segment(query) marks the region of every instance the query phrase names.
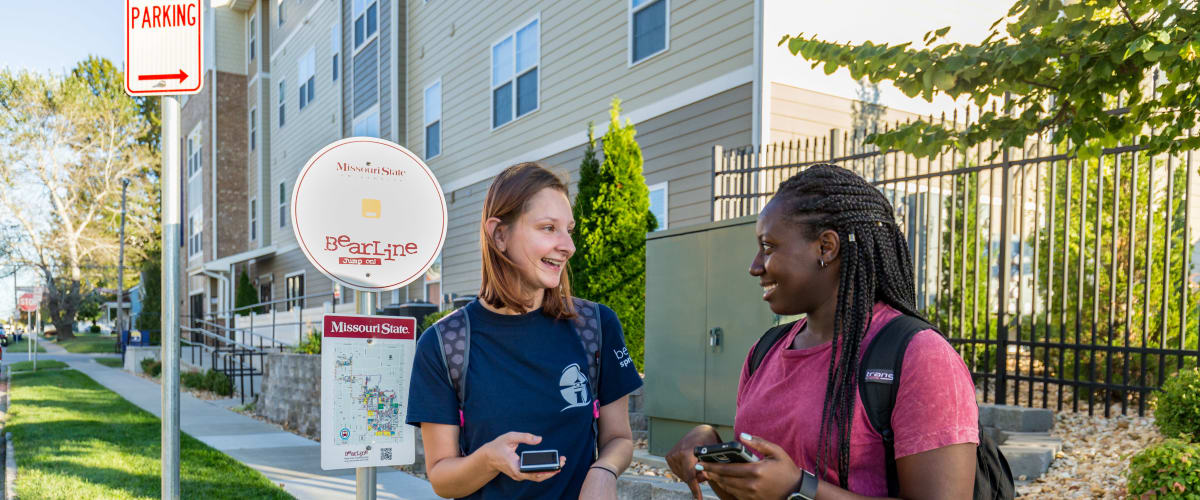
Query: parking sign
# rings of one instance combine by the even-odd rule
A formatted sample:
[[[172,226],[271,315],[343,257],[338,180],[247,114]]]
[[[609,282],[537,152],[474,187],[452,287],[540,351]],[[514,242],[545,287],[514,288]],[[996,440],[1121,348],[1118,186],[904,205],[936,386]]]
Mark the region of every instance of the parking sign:
[[[202,23],[203,3],[199,0],[125,0],[125,47],[126,51],[125,84],[126,93],[133,95],[195,94],[200,91],[203,81],[202,66],[203,62]]]

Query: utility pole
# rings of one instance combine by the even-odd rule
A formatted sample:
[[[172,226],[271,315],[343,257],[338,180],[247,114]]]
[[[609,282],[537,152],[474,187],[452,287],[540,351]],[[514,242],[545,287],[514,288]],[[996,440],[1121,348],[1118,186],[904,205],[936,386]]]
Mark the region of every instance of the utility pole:
[[[377,473],[375,467],[359,467],[355,469],[356,473],[356,500],[376,500],[377,496]],[[355,291],[355,313],[363,315],[374,315],[375,305],[375,292],[367,292]]]
[[[181,232],[180,223],[181,176],[180,151],[180,105],[178,97],[164,94],[161,98],[162,118],[162,134],[161,138],[162,158],[162,194],[161,201],[162,227],[161,330],[163,366],[161,392],[162,398],[161,495],[164,500],[180,499],[180,398],[179,385],[180,365],[179,284]]]
[[[121,179],[122,187],[121,216],[120,233],[117,297],[117,334],[119,339],[124,342],[125,325],[123,304],[124,294],[124,264],[125,229],[126,223],[126,194],[129,183],[129,178]]]

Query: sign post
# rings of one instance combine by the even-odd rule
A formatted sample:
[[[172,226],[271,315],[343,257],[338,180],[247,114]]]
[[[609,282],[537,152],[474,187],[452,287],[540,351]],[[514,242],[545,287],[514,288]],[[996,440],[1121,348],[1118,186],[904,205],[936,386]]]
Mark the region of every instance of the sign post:
[[[27,314],[27,360],[31,360],[33,364],[33,371],[36,371],[36,352],[32,347],[36,335],[34,319],[34,312],[39,309],[40,297],[40,292],[36,298],[34,292],[28,292],[20,295],[18,299],[19,309]],[[39,325],[40,323],[40,310],[39,312]]]
[[[352,137],[331,143],[312,156],[295,181],[290,209],[297,243],[313,266],[339,284],[355,290],[355,315],[325,314],[323,324],[321,395],[321,453],[323,470],[356,468],[356,499],[376,499],[376,466],[412,464],[415,460],[415,431],[405,423],[409,377],[415,354],[416,318],[373,316],[377,292],[399,288],[420,278],[431,266],[444,245],[447,223],[445,197],[433,173],[418,157],[399,145],[378,138]]]
[[[180,499],[179,374],[180,343],[179,324],[179,275],[181,231],[180,224],[180,104],[177,95],[198,93],[203,85],[203,3],[199,0],[126,0],[124,6],[125,60],[125,90],[131,96],[161,96],[162,198],[162,277],[161,281],[162,397],[161,495],[162,499]]]

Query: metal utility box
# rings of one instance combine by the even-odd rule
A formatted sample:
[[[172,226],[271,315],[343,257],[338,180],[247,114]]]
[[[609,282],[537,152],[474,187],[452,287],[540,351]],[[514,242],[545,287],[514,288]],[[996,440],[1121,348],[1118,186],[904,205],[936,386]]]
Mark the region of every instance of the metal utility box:
[[[650,453],[664,456],[688,430],[702,422],[717,426],[723,438],[732,439],[737,387],[742,366],[751,346],[769,328],[780,321],[763,300],[758,278],[749,275],[749,266],[756,252],[755,215],[742,218],[652,233],[647,236],[646,253],[645,372],[646,411],[650,427]]]

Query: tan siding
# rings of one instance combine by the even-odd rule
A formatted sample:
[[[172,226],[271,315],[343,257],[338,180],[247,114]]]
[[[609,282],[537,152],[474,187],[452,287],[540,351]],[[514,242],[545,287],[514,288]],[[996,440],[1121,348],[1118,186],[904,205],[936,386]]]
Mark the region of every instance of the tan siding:
[[[771,133],[770,142],[778,142],[798,139],[828,137],[831,129],[835,128],[848,132],[852,126],[852,106],[853,100],[773,82],[771,88]],[[887,109],[882,119],[885,124],[919,117],[915,114],[892,109]],[[724,144],[728,146],[742,146],[750,143],[740,144]]]
[[[339,98],[341,74],[338,82],[331,81],[331,50],[329,42],[330,28],[336,23],[339,12],[334,2],[323,2],[308,23],[299,28],[288,43],[285,51],[275,61],[270,91],[271,127],[272,131],[270,200],[268,217],[272,230],[272,243],[277,247],[292,245],[295,240],[290,220],[281,228],[279,218],[279,182],[286,183],[286,195],[290,201],[293,184],[303,166],[314,153],[326,145],[341,138],[336,115],[341,112]],[[315,53],[315,99],[303,109],[299,109],[299,87],[298,62],[312,47]],[[284,127],[278,128],[278,83],[282,77],[286,83],[285,94],[286,122]],[[306,13],[311,5],[304,3],[303,7]],[[292,22],[291,16],[297,14],[289,12],[288,23]]]
[[[242,74],[246,74],[247,50],[246,17],[241,13],[233,11],[227,8],[218,8],[211,11],[215,13],[217,63],[216,64],[218,71]]]
[[[429,162],[444,185],[504,158],[510,158],[585,129],[587,121],[605,122],[610,98],[620,95],[627,111],[655,103],[680,91],[753,64],[753,3],[748,1],[677,1],[671,3],[669,50],[628,68],[627,3],[598,2],[581,3],[543,2],[524,4],[518,8],[508,4],[483,4],[469,17],[448,17],[457,7],[449,2],[410,2],[408,85],[410,107],[407,114],[410,149],[424,151],[423,88],[440,77],[443,90],[443,153]],[[495,130],[491,130],[490,46],[540,12],[541,37],[539,109]]]

